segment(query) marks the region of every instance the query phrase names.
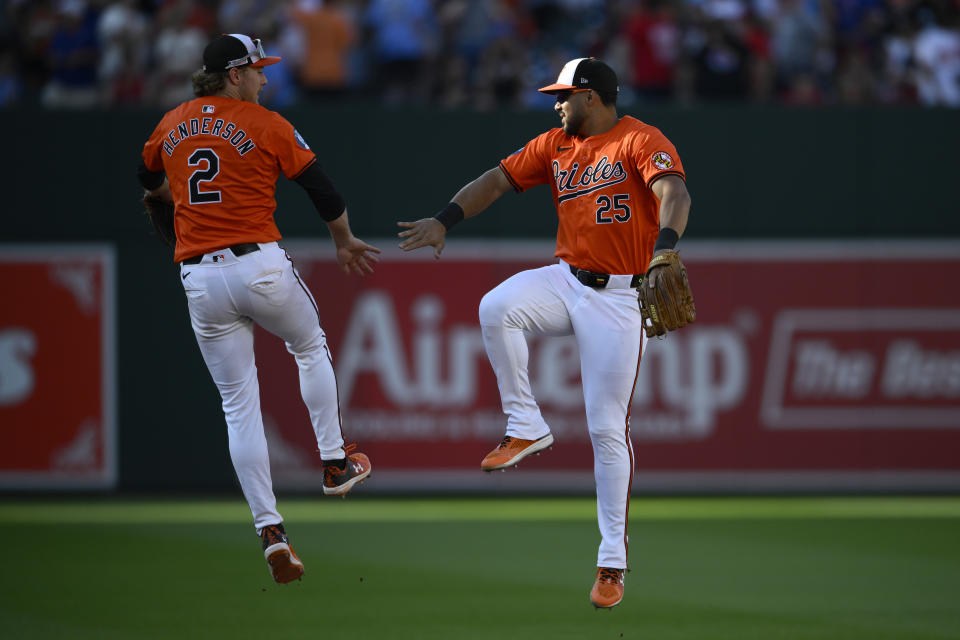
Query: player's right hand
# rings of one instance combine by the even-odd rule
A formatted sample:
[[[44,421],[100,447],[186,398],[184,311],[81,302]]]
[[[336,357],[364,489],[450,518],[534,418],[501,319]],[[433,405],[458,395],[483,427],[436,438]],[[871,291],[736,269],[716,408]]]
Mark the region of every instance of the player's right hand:
[[[373,273],[375,264],[379,262],[378,254],[381,250],[353,236],[337,245],[337,260],[345,274],[355,273],[360,276]]]
[[[405,251],[409,251],[426,246],[434,247],[434,259],[439,259],[445,244],[446,227],[436,218],[431,217],[418,220],[414,222],[398,221],[396,225],[408,229],[397,234],[402,240],[398,246]]]

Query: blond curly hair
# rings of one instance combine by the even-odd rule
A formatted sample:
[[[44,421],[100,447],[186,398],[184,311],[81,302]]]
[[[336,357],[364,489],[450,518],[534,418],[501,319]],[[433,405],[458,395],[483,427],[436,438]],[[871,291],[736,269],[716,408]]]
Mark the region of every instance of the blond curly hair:
[[[202,68],[193,74],[192,79],[193,89],[195,96],[202,97],[214,95],[221,91],[226,86],[227,72],[224,71],[205,72]]]

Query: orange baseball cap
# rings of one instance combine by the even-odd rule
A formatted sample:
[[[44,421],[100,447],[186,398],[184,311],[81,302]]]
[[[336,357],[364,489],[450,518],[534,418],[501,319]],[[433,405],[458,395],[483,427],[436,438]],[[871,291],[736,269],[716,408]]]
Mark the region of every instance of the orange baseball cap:
[[[255,67],[262,67],[278,63],[283,58],[274,56],[266,56],[260,39],[252,39],[248,36],[241,34],[221,34],[212,40],[206,47],[203,54],[203,71],[209,72],[225,71],[232,68],[248,65]]]

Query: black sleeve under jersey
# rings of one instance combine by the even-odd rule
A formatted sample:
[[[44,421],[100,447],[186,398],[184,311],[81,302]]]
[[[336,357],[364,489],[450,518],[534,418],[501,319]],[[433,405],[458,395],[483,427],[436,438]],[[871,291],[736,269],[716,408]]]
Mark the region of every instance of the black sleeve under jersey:
[[[137,176],[142,186],[146,189],[151,191],[160,187],[163,183],[165,178],[165,173],[162,171],[156,172],[150,171],[146,166],[142,159],[137,170]]]
[[[328,222],[332,221],[340,217],[345,210],[345,202],[341,195],[337,192],[333,184],[320,167],[319,163],[315,161],[305,169],[294,179],[308,194],[322,218]]]

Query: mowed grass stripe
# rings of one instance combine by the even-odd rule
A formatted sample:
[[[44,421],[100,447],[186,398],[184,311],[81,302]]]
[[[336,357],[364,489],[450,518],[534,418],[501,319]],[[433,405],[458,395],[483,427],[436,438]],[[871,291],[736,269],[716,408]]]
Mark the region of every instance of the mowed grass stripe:
[[[368,498],[361,495],[344,500],[328,498],[281,500],[278,507],[288,521],[311,522],[559,521],[583,521],[596,519],[595,502],[592,498],[423,498]],[[960,518],[960,497],[935,496],[931,497],[705,498],[635,498],[631,501],[630,520],[722,519],[873,518]],[[135,500],[106,498],[101,500],[47,500],[13,499],[0,503],[0,524],[53,523],[249,523],[251,515],[242,498],[229,500]]]
[[[30,545],[40,553],[8,553],[0,586],[0,613],[4,638],[92,640],[210,640],[272,637],[311,640],[324,635],[356,635],[372,640],[598,639],[654,640],[940,640],[960,637],[960,612],[955,601],[960,589],[960,518],[789,518],[717,519],[650,519],[632,526],[630,572],[624,602],[612,612],[595,612],[588,602],[599,537],[594,521],[347,522],[289,523],[289,532],[308,570],[303,581],[284,586],[272,583],[251,523],[156,524],[42,523],[29,526]]]

